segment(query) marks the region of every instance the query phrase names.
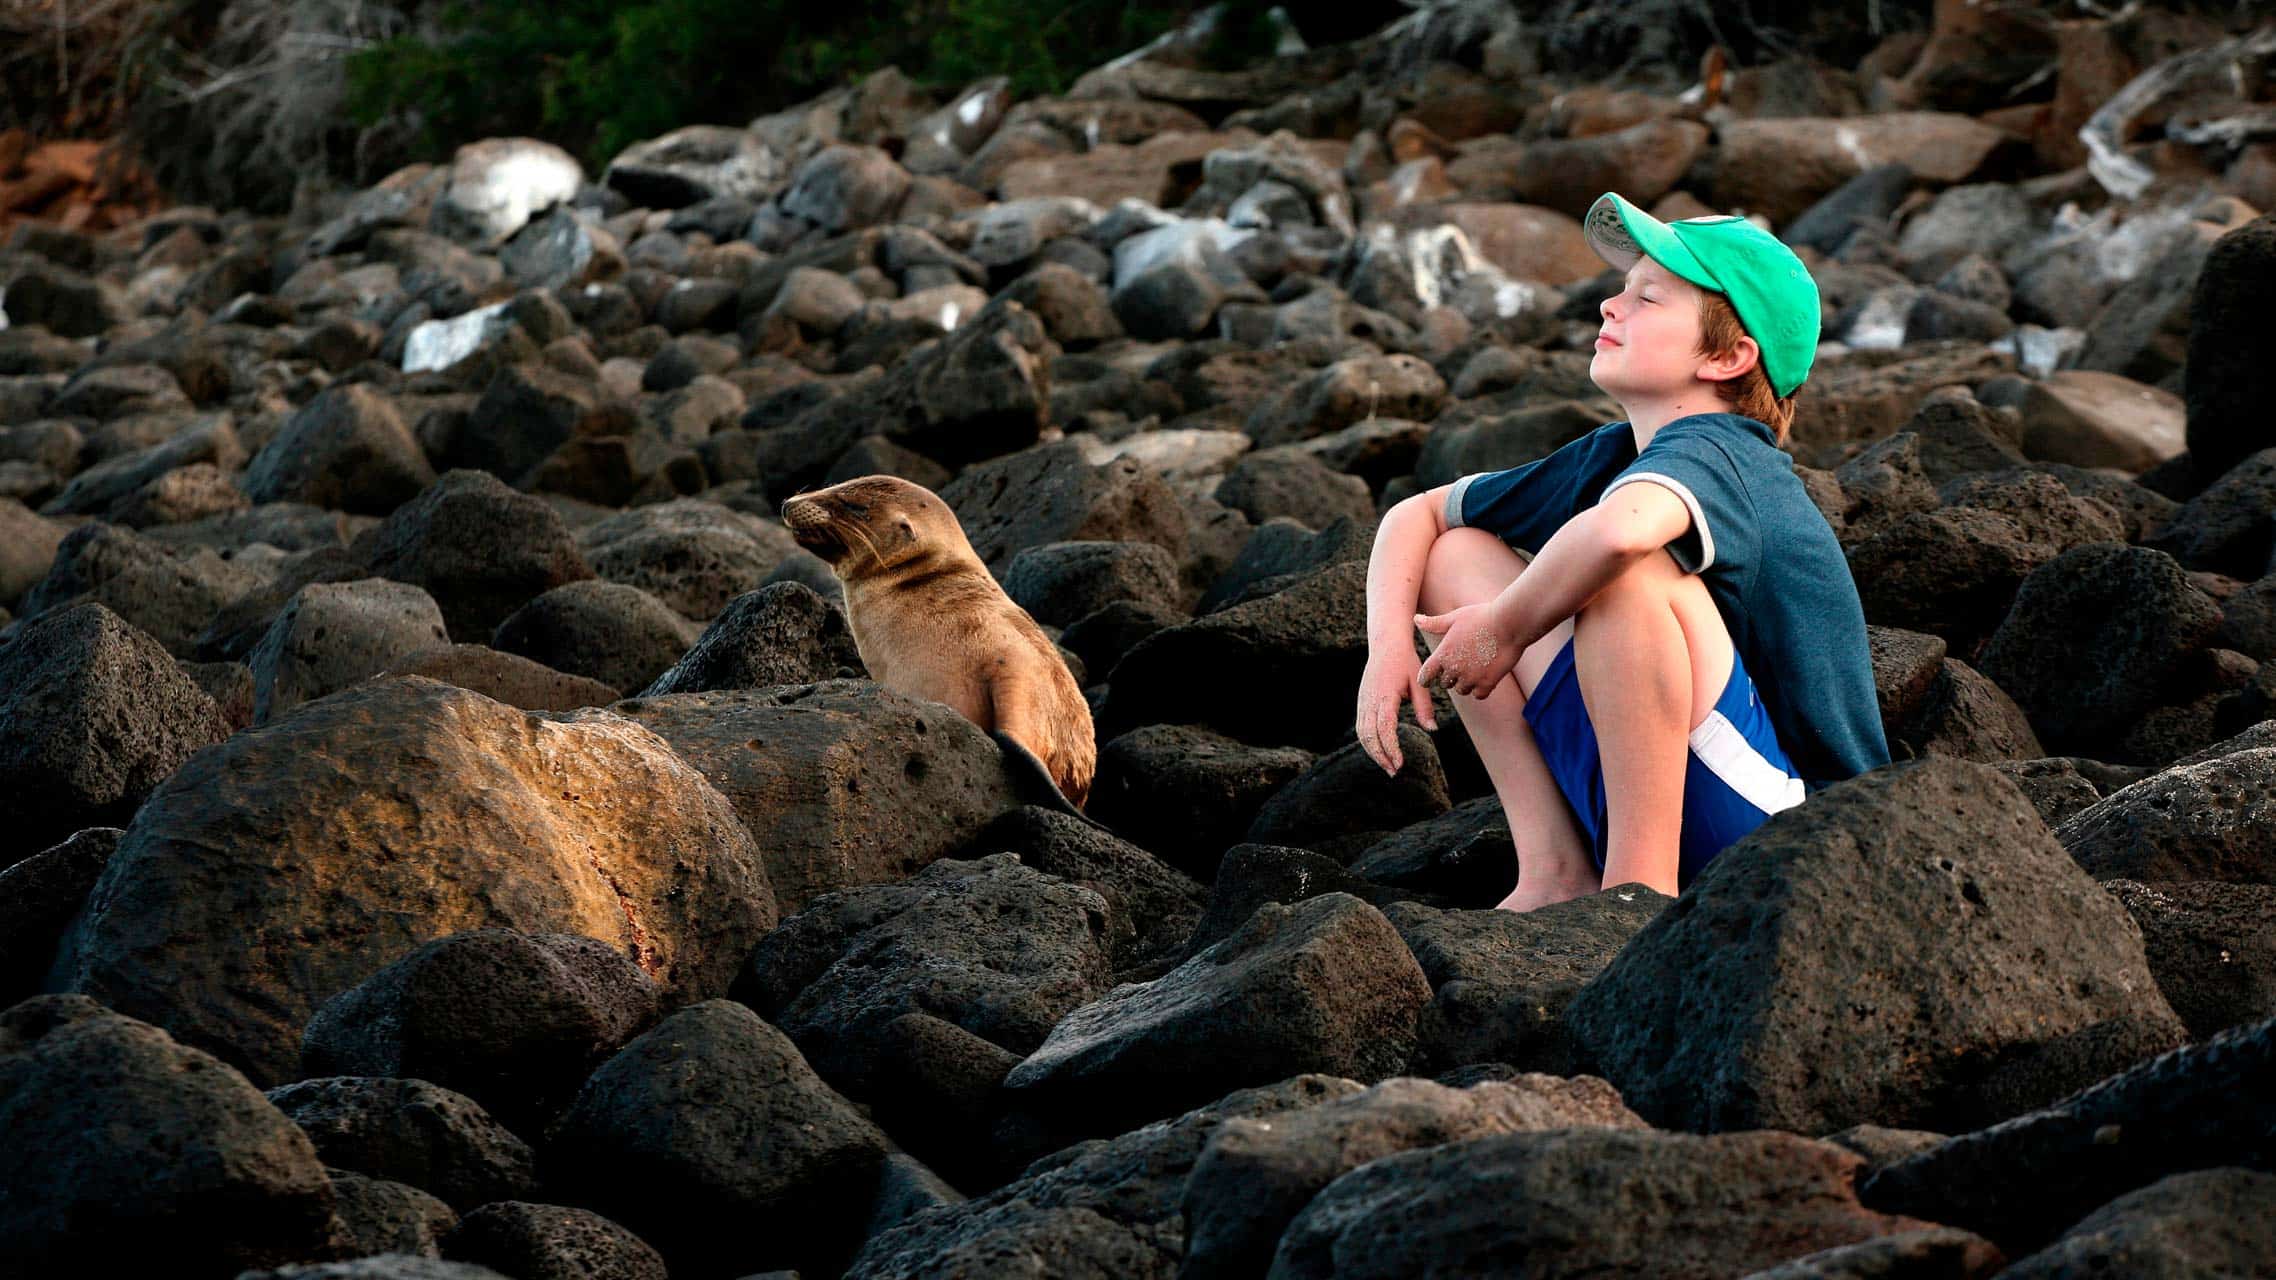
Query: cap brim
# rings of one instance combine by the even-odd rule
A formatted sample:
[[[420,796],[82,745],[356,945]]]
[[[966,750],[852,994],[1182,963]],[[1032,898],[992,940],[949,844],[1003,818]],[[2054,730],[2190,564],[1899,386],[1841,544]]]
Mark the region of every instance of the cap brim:
[[[1584,237],[1598,256],[1622,271],[1630,270],[1640,257],[1648,257],[1695,286],[1720,292],[1723,287],[1667,225],[1614,193],[1606,192],[1591,206],[1583,220]]]

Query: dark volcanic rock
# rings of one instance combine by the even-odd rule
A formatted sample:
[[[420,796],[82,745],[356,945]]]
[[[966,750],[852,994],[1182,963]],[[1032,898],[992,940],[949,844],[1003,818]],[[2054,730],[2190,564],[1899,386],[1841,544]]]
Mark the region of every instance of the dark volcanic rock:
[[[1658,915],[1574,1001],[1567,1016],[1586,1063],[1617,1084],[1630,1105],[1659,1124],[1704,1131],[1762,1127],[1821,1133],[1859,1123],[1953,1131],[2043,1102],[2182,1040],[2183,1030],[2154,988],[2132,921],[2054,842],[2022,794],[1991,768],[1933,758],[1841,783],[1780,814],[1716,858],[1674,906]]]
[[[2027,716],[2005,692],[1972,668],[1954,659],[1947,659],[1939,665],[1936,678],[1917,705],[1903,719],[1886,725],[1889,746],[1897,759],[1936,755],[1983,762],[2030,760],[2045,754]]]
[[[1015,789],[999,747],[970,722],[941,704],[912,698],[866,681],[847,680],[755,690],[724,690],[623,700],[612,709],[657,734],[723,793],[750,832],[782,909],[797,912],[817,894],[856,885],[896,881],[966,846],[988,822],[1016,807]]]
[[[771,573],[798,550],[789,532],[780,525],[701,499],[682,499],[633,508],[580,531],[577,541],[596,575],[648,591],[683,616],[700,621],[711,620],[737,598],[764,585]]]
[[[2271,551],[2276,549],[2276,448],[2246,457],[2174,512],[2157,531],[2145,540],[2147,545],[2170,554],[2187,567],[2248,579],[2256,578],[2269,569]]]
[[[2264,216],[2223,236],[2212,248],[2196,278],[2190,303],[2185,385],[2188,411],[2187,438],[2190,455],[2209,473],[2219,473],[2275,441],[2265,416],[2266,352],[2270,346],[2265,302],[2276,287],[2276,216]]]
[[[802,583],[777,581],[736,598],[704,629],[693,645],[638,695],[655,698],[669,694],[801,684],[867,675],[841,607]]]
[[[2276,748],[2254,748],[2168,769],[2111,795],[2066,821],[2055,833],[2079,864],[2098,879],[2120,878],[2151,882],[2214,880],[2242,884],[2276,885]]]
[[[179,657],[195,656],[196,639],[216,612],[257,585],[258,575],[205,550],[180,554],[136,532],[99,521],[80,526],[61,540],[45,577],[24,594],[18,611],[26,620],[89,599],[101,604]]]
[[[1014,557],[1028,548],[1069,541],[1149,542],[1182,559],[1187,552],[1188,519],[1173,493],[1149,467],[1127,456],[1093,466],[1078,443],[1062,441],[970,466],[939,495],[955,511],[976,553],[999,575],[1007,574]]]
[[[325,390],[292,417],[248,464],[243,483],[246,493],[257,503],[288,501],[371,515],[387,515],[435,481],[435,472],[390,400],[366,384],[350,384]]]
[[[547,1152],[549,1180],[655,1245],[675,1273],[740,1275],[778,1264],[821,1268],[851,1252],[886,1145],[885,1136],[816,1076],[789,1039],[742,1005],[716,999],[689,1007],[635,1040],[595,1071],[552,1132]]]
[[[0,653],[0,803],[0,865],[27,856],[82,828],[124,822],[151,791],[195,752],[230,735],[219,707],[155,641],[95,602],[85,602],[26,621]]]
[[[593,576],[559,515],[541,499],[515,492],[487,472],[450,471],[378,525],[357,538],[350,552],[374,574],[419,586],[435,599],[453,637],[488,637],[502,620],[528,600],[556,586]]]
[[[1131,1276],[1174,1277],[1184,1248],[1186,1226],[1182,1208],[1188,1177],[1208,1138],[1220,1124],[1237,1117],[1267,1120],[1361,1092],[1358,1083],[1323,1075],[1303,1075],[1262,1087],[1237,1091],[1200,1109],[1108,1139],[1085,1142],[1038,1161],[1019,1180],[955,1206],[925,1214],[870,1239],[847,1273],[850,1280],[883,1280],[887,1277],[996,1273],[1006,1258],[1037,1259],[1035,1274],[1079,1280],[1119,1280]]]
[[[1980,1232],[2015,1253],[2039,1247],[2099,1205],[2172,1174],[2231,1165],[2269,1172],[2276,1145],[2276,1019],[2237,1028],[2140,1064],[2047,1107],[1991,1128],[1965,1134],[1879,1171],[1860,1187],[1865,1203],[1889,1212],[1909,1213]]]
[[[568,1206],[499,1200],[464,1216],[442,1244],[444,1255],[452,1260],[484,1266],[519,1280],[666,1280],[666,1266],[655,1250],[630,1231],[596,1213]]]
[[[621,689],[641,689],[678,661],[699,634],[695,626],[646,591],[617,582],[587,580],[565,584],[539,595],[502,621],[490,641],[495,648]]]
[[[1177,956],[1182,962],[1239,933],[1260,908],[1268,905],[1291,906],[1332,893],[1347,894],[1382,909],[1405,899],[1406,895],[1360,879],[1326,856],[1305,849],[1246,842],[1227,849],[1210,886],[1206,905]]]
[[[677,1001],[723,992],[748,947],[777,917],[759,856],[729,805],[660,739],[606,712],[583,712],[552,724],[446,684],[396,677],[346,689],[273,726],[240,733],[177,770],[142,807],[60,949],[52,981],[154,1019],[272,1083],[297,1077],[303,1025],[319,1004],[426,941],[472,928],[495,927],[596,936],[627,952]]]
[[[479,644],[455,644],[424,649],[392,665],[383,675],[420,675],[475,692],[511,706],[534,711],[566,711],[616,702],[622,693],[597,681],[560,672],[521,656],[502,653]]]
[[[2222,620],[2218,606],[2191,583],[2169,556],[2147,549],[2104,543],[2073,548],[2032,572],[2017,592],[2012,609],[1979,655],[1978,668],[2021,705],[2047,747],[2057,751],[2096,754],[2153,706],[2172,672],[2213,637]]]
[[[1358,1094],[1270,1120],[1234,1117],[1216,1127],[1186,1183],[1185,1209],[1189,1235],[1181,1276],[1199,1280],[1263,1274],[1285,1227],[1319,1191],[1360,1165],[1402,1151],[1510,1132],[1587,1127],[1642,1129],[1644,1125],[1602,1080],[1529,1075],[1456,1090],[1425,1080],[1396,1077]]]
[[[1010,850],[1035,869],[1097,892],[1107,905],[1109,937],[1117,974],[1164,958],[1180,949],[1203,909],[1204,888],[1177,867],[1083,819],[1049,809],[1026,805],[997,819],[973,841],[970,852],[982,855]]]
[[[570,1098],[591,1068],[655,1019],[658,997],[654,984],[627,956],[595,939],[566,934],[529,935],[494,929],[457,934],[428,943],[329,1000],[312,1015],[302,1043],[303,1069],[320,1075],[414,1077],[468,1096],[518,1133],[533,1134]]]
[[[2005,1256],[1994,1243],[1972,1233],[1948,1227],[1934,1227],[1898,1232],[1853,1244],[1824,1249],[1753,1273],[1746,1280],[1892,1280],[1896,1277],[1914,1277],[1923,1280],[1981,1280],[2001,1272]]]
[[[78,832],[51,848],[0,868],[0,1000],[11,1004],[37,993],[53,962],[56,946],[115,850],[122,830],[95,826]]]
[[[1270,1275],[1276,1280],[1310,1277],[1402,1277],[1424,1274],[1457,1262],[1486,1272],[1503,1259],[1523,1259],[1527,1274],[1724,1277],[1768,1266],[1802,1253],[1927,1226],[1920,1221],[1873,1212],[1859,1204],[1851,1183],[1860,1158],[1834,1145],[1771,1130],[1715,1136],[1577,1128],[1484,1137],[1385,1157],[1340,1178],[1310,1202],[1282,1236]]]
[[[859,887],[823,895],[761,940],[737,989],[740,997],[792,1037],[824,1075],[862,1097],[880,1028],[905,1012],[928,1011],[1022,1056],[1034,1050],[1066,1011],[1103,990],[1107,976],[1106,905],[1096,895],[1025,866],[1012,854],[996,854],[974,862],[938,861],[903,883]]]
[[[1145,541],[1069,541],[1029,547],[1015,554],[1003,570],[1003,587],[1012,600],[1045,625],[1064,627],[1112,603],[1124,600],[1168,610],[1178,609],[1182,595],[1177,558],[1161,546]]]
[[[329,694],[383,670],[399,660],[448,641],[444,620],[434,600],[418,587],[379,577],[348,582],[310,584],[297,591],[246,658],[253,685],[253,723],[266,724],[309,700]]]
[[[427,1192],[408,1184],[328,1167],[343,1239],[342,1251],[362,1255],[392,1254],[439,1259],[441,1239],[458,1224],[458,1217],[448,1204]]]
[[[1414,1018],[1429,997],[1428,986],[1409,952],[1377,910],[1348,895],[1332,894],[1289,907],[1265,906],[1237,933],[1153,982],[1121,987],[1067,1015],[1005,1082],[1020,1103],[1096,1134],[1178,1111],[1225,1090],[1315,1069],[1371,1081],[1397,1072],[1412,1047]]]
[[[1241,840],[1268,799],[1312,763],[1311,753],[1292,747],[1252,747],[1200,726],[1161,724],[1140,727],[1102,745],[1086,813],[1197,876],[1211,877],[1225,849]]]
[[[308,1134],[325,1164],[419,1187],[463,1212],[496,1199],[524,1198],[534,1189],[535,1161],[529,1146],[494,1120],[474,1100],[423,1080],[375,1077],[337,1076],[306,1080],[270,1090],[268,1100]]]
[[[2149,964],[2163,994],[2195,1038],[2205,1038],[2231,1026],[2276,1016],[2276,886],[2231,884],[2211,881],[2150,884],[2118,879],[2103,886],[2125,906],[2142,931]]]
[[[2016,1280],[2050,1280],[2085,1275],[2122,1275],[2147,1280],[2186,1280],[2190,1277],[2261,1275],[2276,1256],[2276,1175],[2242,1168],[2219,1168],[2176,1174],[2113,1200],[2079,1221],[2047,1248],[2019,1260],[1999,1275]]]
[[[509,1280],[488,1268],[466,1263],[438,1260],[403,1254],[383,1254],[346,1261],[289,1265],[270,1270],[249,1270],[241,1273],[240,1280]]]
[[[1438,759],[1435,740],[1418,726],[1401,722],[1397,727],[1398,746],[1405,762],[1397,774],[1387,776],[1355,742],[1319,758],[1265,802],[1245,836],[1248,841],[1311,848],[1344,862],[1402,827],[1445,813],[1450,806],[1445,775]]]
[[[1111,674],[1108,698],[1097,714],[1102,736],[1118,736],[1143,723],[1201,723],[1251,743],[1329,749],[1351,730],[1350,699],[1321,692],[1355,689],[1366,660],[1364,563],[1343,563],[1321,570],[1277,592],[1152,634],[1133,648]]]
[[[1576,994],[1605,969],[1641,928],[1669,905],[1671,899],[1640,885],[1623,885],[1523,914],[1496,910],[1438,910],[1416,903],[1397,903],[1384,911],[1420,964],[1435,993],[1418,1020],[1418,1041],[1411,1069],[1434,1074],[1473,1064],[1501,1062],[1522,1070],[1569,1074],[1574,1070],[1573,1048],[1564,1013]]]
[[[0,1256],[32,1275],[87,1267],[109,1274],[230,1274],[240,1269],[330,1255],[334,1196],[309,1139],[233,1069],[154,1028],[76,996],[42,996],[0,1013],[0,1152]]]

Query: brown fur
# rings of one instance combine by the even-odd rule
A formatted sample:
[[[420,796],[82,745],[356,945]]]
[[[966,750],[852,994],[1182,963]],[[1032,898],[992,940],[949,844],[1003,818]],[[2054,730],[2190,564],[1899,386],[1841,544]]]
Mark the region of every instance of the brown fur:
[[[860,477],[784,502],[781,516],[800,544],[828,561],[845,587],[850,629],[870,676],[891,689],[951,706],[986,731],[1002,730],[1038,757],[1066,797],[1078,807],[1085,803],[1096,764],[1096,742],[1088,705],[1055,646],[1028,614],[1008,597],[970,545],[953,511],[928,489],[894,476]]]

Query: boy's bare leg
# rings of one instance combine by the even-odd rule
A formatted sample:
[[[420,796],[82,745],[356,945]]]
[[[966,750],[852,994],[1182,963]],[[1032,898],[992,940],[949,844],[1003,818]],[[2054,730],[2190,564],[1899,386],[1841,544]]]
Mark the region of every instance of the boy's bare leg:
[[[1583,610],[1576,623],[1575,672],[1597,737],[1606,789],[1607,847],[1603,884],[1641,883],[1672,896],[1678,892],[1679,843],[1690,730],[1710,713],[1732,670],[1732,644],[1703,582],[1682,572],[1667,555],[1654,553],[1620,576]]]
[[[1502,803],[1517,852],[1520,873],[1517,887],[1498,906],[1521,911],[1596,892],[1601,882],[1588,848],[1522,714],[1528,694],[1573,632],[1569,621],[1526,650],[1514,672],[1484,700],[1458,696],[1452,700]],[[1474,529],[1451,529],[1436,540],[1427,563],[1418,603],[1420,611],[1434,614],[1493,599],[1525,569],[1524,561],[1496,536]],[[1434,648],[1438,638],[1424,633],[1424,641]]]

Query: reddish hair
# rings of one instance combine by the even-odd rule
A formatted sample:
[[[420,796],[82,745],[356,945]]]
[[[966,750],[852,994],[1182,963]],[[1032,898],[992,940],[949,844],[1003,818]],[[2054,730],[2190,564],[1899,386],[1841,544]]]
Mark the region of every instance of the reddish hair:
[[[1715,393],[1737,413],[1771,426],[1781,447],[1787,443],[1794,412],[1792,396],[1777,397],[1758,359],[1755,366],[1736,378],[1715,382]],[[1725,294],[1700,289],[1700,342],[1697,354],[1714,358],[1736,351],[1740,340],[1749,336]]]

